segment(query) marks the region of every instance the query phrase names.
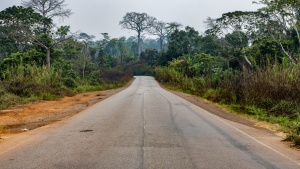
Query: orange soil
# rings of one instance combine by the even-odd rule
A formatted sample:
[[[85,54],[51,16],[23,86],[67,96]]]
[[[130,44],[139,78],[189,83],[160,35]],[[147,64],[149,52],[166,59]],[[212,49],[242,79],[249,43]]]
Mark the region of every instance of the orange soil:
[[[0,110],[0,134],[8,134],[21,132],[29,130],[49,124],[63,119],[71,116],[104,99],[124,89],[125,87],[114,90],[101,91],[89,92],[80,94],[70,97],[65,97],[58,100],[52,101],[40,101],[23,105],[19,105],[6,110]]]

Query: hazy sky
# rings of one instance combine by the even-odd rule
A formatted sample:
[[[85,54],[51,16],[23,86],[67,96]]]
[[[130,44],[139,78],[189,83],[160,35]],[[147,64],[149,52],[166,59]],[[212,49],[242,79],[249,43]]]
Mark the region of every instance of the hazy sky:
[[[58,25],[70,25],[73,32],[80,31],[100,37],[100,33],[106,32],[112,37],[117,37],[135,35],[136,32],[122,29],[119,23],[127,12],[144,12],[160,20],[167,22],[178,22],[184,25],[193,27],[201,33],[205,31],[205,25],[203,22],[207,17],[218,18],[224,13],[238,10],[245,11],[250,11],[257,10],[259,6],[251,3],[254,0],[66,0],[66,3],[73,13],[71,17],[66,19]],[[1,11],[8,7],[15,5],[20,5],[21,0],[0,0],[0,9]]]

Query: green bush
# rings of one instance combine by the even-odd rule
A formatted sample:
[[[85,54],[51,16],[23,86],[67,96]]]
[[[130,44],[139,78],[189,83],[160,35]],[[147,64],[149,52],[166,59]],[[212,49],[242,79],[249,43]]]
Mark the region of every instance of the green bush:
[[[207,89],[203,95],[204,98],[212,101],[216,102],[220,101],[219,95],[219,91],[214,89],[208,89],[208,91]]]
[[[53,100],[58,98],[59,97],[51,93],[45,92],[47,93],[43,93],[41,96],[42,99],[45,100]]]
[[[69,77],[70,78],[64,78],[63,81],[64,86],[68,87],[69,88],[76,88],[78,86],[75,80],[74,79]]]
[[[0,95],[0,109],[4,109],[10,107],[10,106],[14,106],[16,104],[22,103],[22,99],[20,97],[10,93],[4,93]]]
[[[100,83],[106,84],[110,84],[123,83],[129,81],[132,77],[132,76],[131,72],[127,71],[122,67],[120,67],[116,68],[104,69],[100,71],[100,78],[101,82]]]
[[[87,78],[90,85],[99,85],[101,80],[100,77],[100,70],[96,70],[98,71],[94,71],[89,74]]]
[[[269,110],[269,114],[277,116],[286,115],[290,116],[291,118],[296,117],[297,117],[297,112],[298,114],[297,110],[299,110],[298,107],[299,105],[293,103],[289,101],[281,100],[283,101],[281,101],[277,103]]]

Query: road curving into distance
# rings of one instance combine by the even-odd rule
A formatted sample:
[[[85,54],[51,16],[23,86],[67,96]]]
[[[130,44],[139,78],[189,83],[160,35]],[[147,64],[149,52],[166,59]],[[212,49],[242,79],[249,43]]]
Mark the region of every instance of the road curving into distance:
[[[134,83],[126,89],[68,119],[31,131],[7,138],[0,146],[0,169],[41,169],[45,168],[96,169],[108,168],[115,169],[119,168],[126,169],[170,168],[174,169],[197,168],[208,168],[217,169],[221,168],[236,169],[258,169],[262,168],[277,169],[300,169],[300,152],[291,148],[279,142],[280,138],[270,132],[253,128],[218,117],[161,88],[153,77],[135,77]]]

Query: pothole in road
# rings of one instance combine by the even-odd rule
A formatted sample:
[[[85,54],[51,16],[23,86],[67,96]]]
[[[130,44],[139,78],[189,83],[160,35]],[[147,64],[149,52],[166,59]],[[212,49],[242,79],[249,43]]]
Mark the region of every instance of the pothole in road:
[[[94,130],[82,130],[79,132],[92,132]]]

